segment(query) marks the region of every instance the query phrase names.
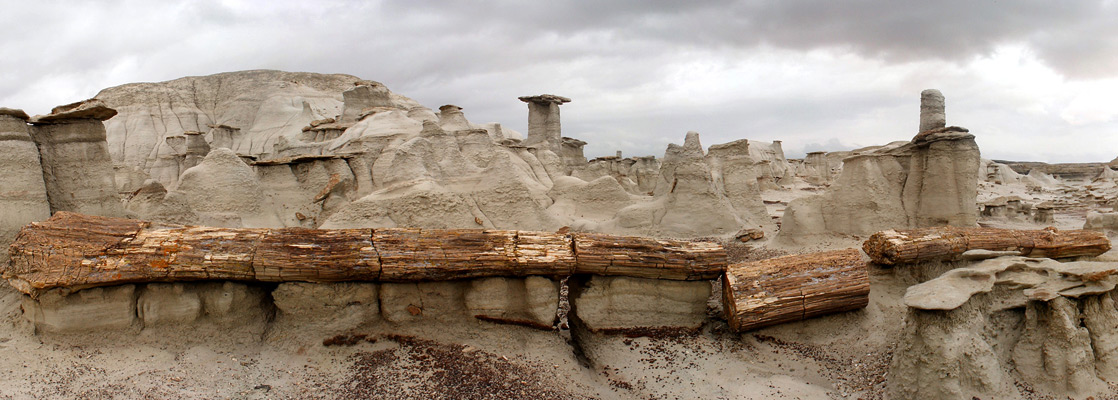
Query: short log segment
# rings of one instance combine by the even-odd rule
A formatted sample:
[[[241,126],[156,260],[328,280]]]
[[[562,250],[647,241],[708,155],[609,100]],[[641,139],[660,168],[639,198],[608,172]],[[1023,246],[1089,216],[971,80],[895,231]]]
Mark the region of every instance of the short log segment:
[[[719,277],[726,268],[726,255],[724,249],[716,243],[704,242],[690,242],[628,236],[619,236],[589,233],[572,233],[575,246],[577,262],[575,273],[581,274],[623,276],[656,279],[683,280],[707,280]]]
[[[723,300],[725,316],[734,331],[741,332],[809,318],[864,308],[868,304],[870,287],[866,262],[857,249],[842,250],[780,257],[766,260],[729,265],[723,278]]]
[[[946,261],[959,259],[967,250],[1014,251],[1023,256],[1033,257],[1062,258],[1082,256],[1096,256],[1111,250],[1111,244],[1105,233],[1085,230],[1058,230],[1052,227],[1041,230],[1020,230],[985,228],[936,227],[899,231],[891,230],[874,233],[863,245],[863,249],[875,263],[885,265],[897,265],[928,261]]]
[[[11,264],[0,267],[3,277],[19,290],[34,296],[46,289],[61,287],[76,289],[129,283],[203,280],[340,282],[351,281],[416,282],[494,277],[565,276],[577,273],[682,280],[710,279],[720,274],[726,265],[724,251],[718,244],[603,235],[493,230],[362,229],[320,230],[297,228],[265,229],[241,229],[151,224],[143,221],[59,212],[50,219],[24,227],[11,247]]]

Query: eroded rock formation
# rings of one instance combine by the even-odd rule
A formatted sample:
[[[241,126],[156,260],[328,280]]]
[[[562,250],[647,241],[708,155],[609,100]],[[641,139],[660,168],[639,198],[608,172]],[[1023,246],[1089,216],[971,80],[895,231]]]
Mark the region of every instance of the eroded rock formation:
[[[1114,262],[1059,262],[1052,260],[1002,256],[948,271],[938,278],[910,287],[903,300],[909,309],[901,343],[894,354],[890,372],[889,392],[895,398],[931,399],[1012,398],[1019,395],[1012,385],[1016,381],[1025,383],[1032,390],[1059,397],[1085,398],[1109,393],[1107,382],[1117,382],[1114,351],[1118,346],[1114,323],[1118,313],[1112,298],[1118,279]],[[905,268],[920,268],[916,264]]]
[[[853,235],[867,235],[880,230],[943,226],[974,226],[977,221],[976,203],[978,175],[981,159],[974,137],[966,129],[957,127],[940,127],[920,132],[909,143],[893,144],[861,152],[844,160],[841,174],[823,195],[799,199],[789,204],[779,237],[791,242],[818,235],[835,233]],[[935,108],[931,107],[929,120],[937,120]],[[926,115],[922,104],[922,118]]]
[[[50,115],[32,117],[30,134],[38,148],[43,169],[43,176],[51,211],[69,211],[95,215],[112,216],[123,216],[124,214],[114,179],[113,162],[107,147],[105,125],[101,122],[111,118],[117,113],[99,100],[94,99],[53,108]]]
[[[31,222],[50,218],[50,209],[38,150],[29,133],[27,122],[29,118],[22,110],[0,108],[0,155],[0,176],[3,176],[3,184],[0,188],[0,242],[0,263],[6,263],[8,259],[8,247],[21,227]]]

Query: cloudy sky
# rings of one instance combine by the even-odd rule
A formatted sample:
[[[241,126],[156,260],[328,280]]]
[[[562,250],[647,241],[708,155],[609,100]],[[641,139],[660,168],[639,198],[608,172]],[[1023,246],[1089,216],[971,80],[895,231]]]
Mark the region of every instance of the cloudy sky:
[[[432,108],[445,104],[460,105],[472,122],[499,122],[525,133],[528,111],[516,96],[551,93],[574,98],[562,108],[564,135],[588,140],[587,154],[662,155],[666,143],[681,142],[686,131],[700,131],[704,146],[739,139],[782,140],[789,157],[816,150],[837,150],[910,139],[917,131],[919,91],[937,87],[946,95],[948,124],[967,127],[975,134],[985,158],[1066,162],[1108,161],[1118,156],[1118,1],[981,0],[909,1],[886,0],[678,1],[336,1],[2,1],[0,57],[0,106],[22,108],[33,114],[45,113],[53,106],[91,97],[104,87],[245,69],[270,69],[351,74],[379,82]]]

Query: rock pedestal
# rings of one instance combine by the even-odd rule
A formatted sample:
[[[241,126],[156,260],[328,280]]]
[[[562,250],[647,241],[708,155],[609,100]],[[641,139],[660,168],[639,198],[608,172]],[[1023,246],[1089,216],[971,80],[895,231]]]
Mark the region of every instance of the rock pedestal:
[[[201,163],[210,150],[210,145],[206,142],[202,132],[194,131],[183,132],[186,138],[185,147],[185,156],[182,167],[183,171]]]
[[[3,183],[0,187],[0,263],[6,263],[8,259],[8,246],[21,228],[30,222],[47,219],[51,216],[38,151],[28,132],[27,115],[20,110],[0,108],[0,155],[0,175]]]
[[[913,150],[910,158],[908,177],[904,185],[903,201],[905,210],[908,214],[909,225],[913,227],[950,226],[973,226],[977,224],[976,206],[978,170],[981,162],[979,149],[972,135],[965,128],[949,127],[917,135],[912,142]]]
[[[554,95],[545,94],[534,96],[523,96],[518,99],[529,104],[529,132],[523,144],[527,146],[538,145],[545,143],[544,147],[558,154],[560,153],[560,147],[562,140],[559,106],[572,100],[568,98]]]
[[[239,128],[233,127],[226,125],[208,125],[211,129],[211,141],[210,146],[213,148],[232,148],[235,140],[238,140],[242,134]]]
[[[51,212],[70,211],[84,214],[119,217],[125,216],[114,180],[115,175],[107,144],[105,127],[102,122],[116,115],[115,111],[96,99],[54,108],[51,114],[32,118],[31,137],[38,147],[42,163],[42,170]]]
[[[920,119],[920,123],[919,132],[946,127],[945,108],[945,102],[944,97],[941,92],[935,89],[927,89],[921,92]]]
[[[366,81],[352,89],[343,92],[343,110],[339,122],[344,122],[351,123],[359,120],[359,116],[364,109],[375,107],[388,107],[392,106],[389,90],[382,84],[370,81]]]

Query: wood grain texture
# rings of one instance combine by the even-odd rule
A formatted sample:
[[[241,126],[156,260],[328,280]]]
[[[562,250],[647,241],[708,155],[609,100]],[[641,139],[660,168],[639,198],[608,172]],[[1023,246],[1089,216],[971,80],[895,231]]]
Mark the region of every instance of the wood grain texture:
[[[591,233],[573,233],[577,262],[574,273],[583,274],[624,276],[655,279],[684,280],[701,280],[718,278],[726,268],[726,255],[724,250],[719,244],[708,242],[692,242],[629,236],[620,236]]]
[[[867,265],[857,248],[842,250],[781,257],[758,261],[729,265],[723,278],[723,300],[725,317],[734,331],[741,332],[804,319],[863,308],[868,304],[869,284]]]
[[[959,259],[967,250],[1015,251],[1024,256],[1035,257],[1060,258],[1083,256],[1096,256],[1111,250],[1111,244],[1104,232],[1080,230],[1058,230],[1054,228],[1039,230],[1020,230],[984,228],[936,227],[899,231],[891,230],[874,233],[863,245],[863,249],[875,263],[885,265],[897,265],[928,261],[947,261]]]
[[[318,230],[299,228],[261,229],[158,225],[142,221],[59,212],[46,221],[30,224],[22,230],[11,247],[11,264],[0,268],[3,277],[19,290],[34,296],[44,290],[58,287],[79,288],[141,282],[161,282],[203,280],[340,282],[345,281],[415,282],[497,277],[566,276],[576,273],[684,280],[710,279],[720,274],[726,266],[725,253],[718,244],[603,235],[474,229],[436,230],[407,228]]]

